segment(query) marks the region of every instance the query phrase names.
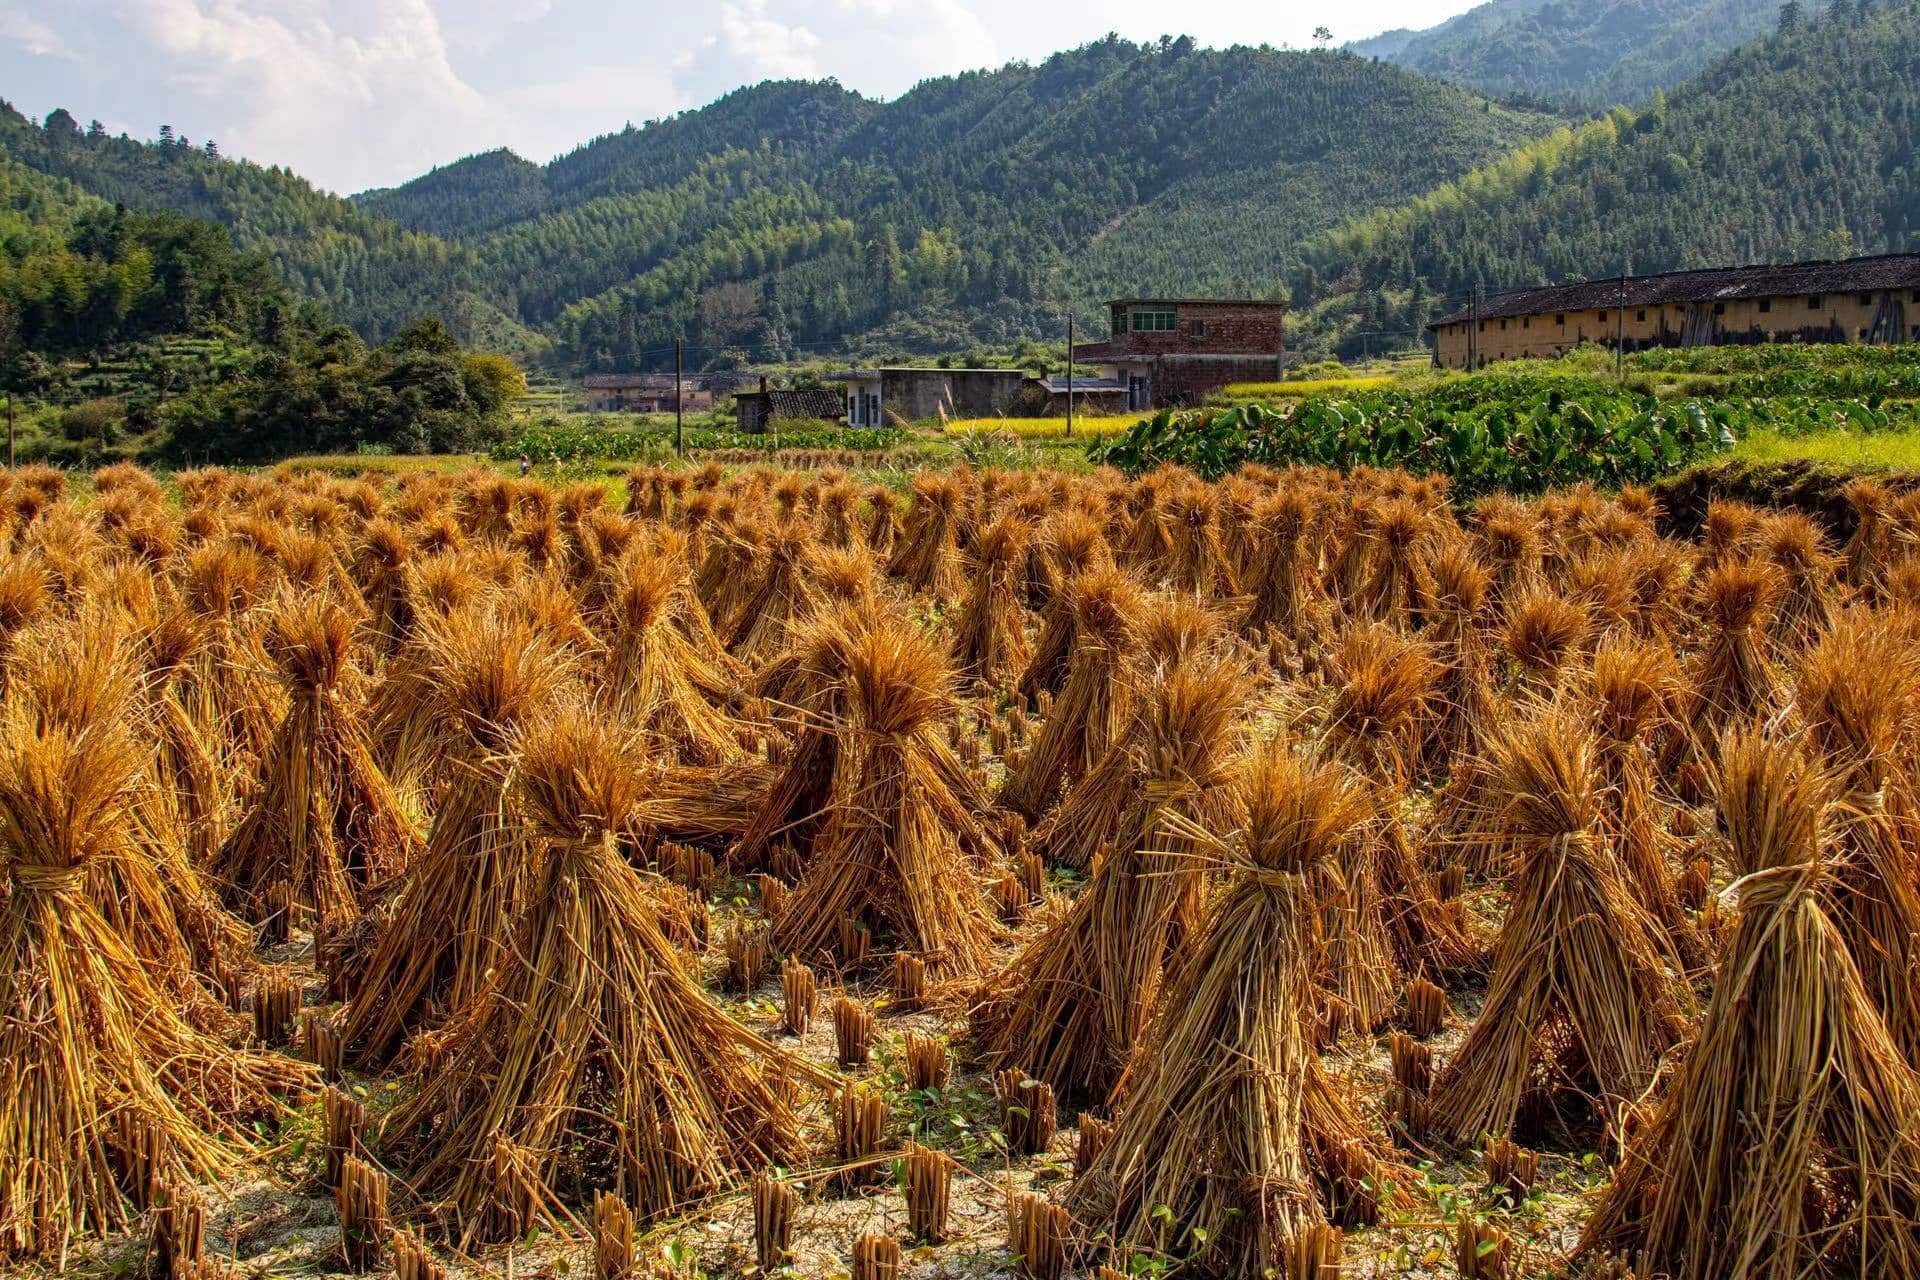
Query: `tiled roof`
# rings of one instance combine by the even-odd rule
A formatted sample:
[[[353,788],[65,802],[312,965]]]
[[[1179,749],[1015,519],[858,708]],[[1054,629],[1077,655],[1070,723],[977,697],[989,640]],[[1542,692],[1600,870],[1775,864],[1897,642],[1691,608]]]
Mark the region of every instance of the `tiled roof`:
[[[1479,308],[1480,319],[1545,313],[1657,306],[1751,298],[1875,292],[1893,289],[1920,288],[1920,255],[1908,254],[1856,258],[1839,261],[1704,269],[1521,290],[1487,297]],[[1434,322],[1429,328],[1469,320],[1472,311],[1464,308]]]
[[[780,419],[839,419],[846,413],[846,401],[840,392],[826,389],[794,390],[771,389],[765,392],[741,392],[737,398],[742,400],[764,395],[768,400],[772,417]]]

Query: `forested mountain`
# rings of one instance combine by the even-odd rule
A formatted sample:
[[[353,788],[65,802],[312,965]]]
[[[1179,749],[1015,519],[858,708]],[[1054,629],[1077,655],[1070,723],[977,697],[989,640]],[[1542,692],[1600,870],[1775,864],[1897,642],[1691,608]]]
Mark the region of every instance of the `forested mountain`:
[[[1779,0],[1493,0],[1424,31],[1397,30],[1351,44],[1350,51],[1470,85],[1492,94],[1564,101],[1592,108],[1644,104],[1656,88],[1671,89],[1694,75],[1720,54],[1773,30],[1779,19]],[[1804,17],[1824,8],[1826,0],[1795,0],[1793,8]]]
[[[1322,297],[1322,325],[1418,327],[1443,303],[1459,304],[1477,284],[1490,291],[1611,275],[1722,264],[1920,249],[1920,166],[1913,149],[1920,130],[1920,5],[1865,10],[1850,3],[1724,57],[1696,79],[1638,113],[1624,110],[1543,141],[1399,208],[1360,217],[1307,243],[1294,283],[1296,295]]]
[[[223,159],[213,147],[195,146],[166,129],[160,141],[147,143],[110,135],[97,125],[84,131],[66,111],[54,112],[38,127],[8,105],[0,104],[0,155],[38,171],[67,180],[104,201],[136,209],[169,210],[229,227],[239,248],[268,255],[288,283],[373,340],[389,337],[423,314],[434,314],[464,339],[495,345],[528,346],[528,335],[481,294],[472,281],[469,255],[459,246],[369,215],[347,200],[323,193],[285,169]]]
[[[1290,295],[1297,348],[1358,348],[1363,334],[1405,341],[1466,293],[1638,270],[1912,247],[1919,224],[1913,144],[1920,102],[1920,9],[1839,1],[1817,16],[1792,5],[1768,19],[1777,30],[1723,57],[1679,89],[1583,122],[1497,103],[1475,91],[1350,53],[1198,48],[1184,38],[1140,46],[1113,37],[1039,62],[930,80],[892,102],[873,102],[832,83],[772,82],[739,90],[702,109],[597,139],[544,166],[495,150],[351,201],[324,194],[283,170],[230,162],[175,137],[145,144],[81,129],[61,111],[40,126],[0,111],[0,151],[17,163],[133,208],[167,208],[226,223],[241,247],[268,254],[285,280],[376,341],[431,313],[460,338],[549,356],[557,371],[664,366],[679,336],[694,367],[809,355],[935,353],[1059,334],[1068,308],[1097,332],[1106,298],[1130,293]],[[1594,12],[1590,44],[1640,56],[1656,20],[1711,25],[1717,9],[1679,10],[1688,0],[1643,0],[1609,19]],[[1558,0],[1496,0],[1504,27],[1478,10],[1445,29],[1465,39],[1550,19]]]
[[[352,449],[362,445],[443,450],[483,444],[504,422],[508,401],[525,386],[516,366],[499,356],[466,354],[437,320],[414,321],[376,348],[331,319],[317,301],[297,299],[266,256],[240,249],[226,226],[166,209],[145,211],[108,203],[70,181],[0,157],[0,386],[20,398],[23,454],[88,466],[114,458],[256,460],[303,449]]]
[[[413,183],[360,197],[362,209],[459,242],[503,309],[553,337],[577,368],[659,363],[678,334],[704,357],[776,357],[852,343],[933,350],[1058,331],[1070,295],[1090,322],[1112,292],[1273,291],[1301,238],[1455,177],[1559,123],[1396,68],[1341,54],[1198,49],[1186,39],[1139,46],[1113,37],[1039,63],[929,80],[893,102],[873,103],[832,84],[770,83],[738,91],[699,111],[597,140],[541,169],[500,151],[445,167]]]

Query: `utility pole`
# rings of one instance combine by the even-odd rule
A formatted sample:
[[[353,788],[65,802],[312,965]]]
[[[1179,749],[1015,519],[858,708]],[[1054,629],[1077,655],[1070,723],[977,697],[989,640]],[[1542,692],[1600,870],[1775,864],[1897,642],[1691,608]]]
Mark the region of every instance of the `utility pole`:
[[[1067,321],[1066,366],[1067,392],[1066,427],[1066,437],[1072,438],[1074,422],[1074,369],[1073,365],[1074,321],[1070,310]]]
[[[1482,293],[1482,286],[1476,282],[1470,301],[1469,316],[1467,362],[1468,372],[1477,368],[1479,349],[1480,310]]]
[[[1626,301],[1626,281],[1632,270],[1631,253],[1625,260],[1625,273],[1620,278],[1617,298],[1616,353],[1616,381],[1624,385],[1624,317]]]
[[[676,336],[674,346],[675,370],[675,414],[676,418],[675,437],[675,447],[676,455],[684,455],[683,426],[682,344],[681,338]]]

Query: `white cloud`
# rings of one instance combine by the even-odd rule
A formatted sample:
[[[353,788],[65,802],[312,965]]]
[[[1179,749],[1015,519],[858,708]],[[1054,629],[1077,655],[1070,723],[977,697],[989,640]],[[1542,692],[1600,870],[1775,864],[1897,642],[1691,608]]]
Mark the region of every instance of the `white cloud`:
[[[820,38],[798,23],[786,23],[768,11],[768,0],[731,0],[720,6],[720,31],[704,40],[708,50],[714,50],[737,75],[739,82],[811,79],[820,75]]]
[[[39,57],[52,56],[69,57],[74,56],[67,43],[51,25],[25,12],[19,4],[0,4],[0,38],[14,43],[27,53]]]
[[[997,65],[1012,56],[1039,57],[1115,29],[1136,37],[1186,29],[1208,44],[1306,36],[1310,13],[1250,0],[1203,0],[1177,12],[1145,0],[943,0],[572,0],[0,0],[0,83],[19,108],[35,115],[64,106],[83,119],[133,120],[135,135],[150,136],[162,120],[198,141],[213,136],[227,153],[284,165],[338,191],[396,183],[469,153],[505,145],[539,161],[605,131],[704,103],[734,88],[769,78],[834,78],[863,93],[893,97],[926,77]],[[1433,22],[1473,0],[1357,0],[1341,39],[1399,21],[1424,3]]]
[[[326,181],[344,190],[389,179],[398,170],[419,171],[448,156],[449,136],[466,137],[495,124],[493,108],[453,70],[436,14],[424,0],[144,0],[121,6],[118,19],[162,61],[164,82],[187,92],[224,146],[258,160],[316,164]]]

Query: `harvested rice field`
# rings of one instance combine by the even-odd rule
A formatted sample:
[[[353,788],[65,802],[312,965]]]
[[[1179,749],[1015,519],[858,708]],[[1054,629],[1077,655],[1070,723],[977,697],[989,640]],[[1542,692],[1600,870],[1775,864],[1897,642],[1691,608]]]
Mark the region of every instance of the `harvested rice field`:
[[[1393,472],[1244,469],[1214,484],[1182,472],[920,471],[906,496],[843,473],[708,465],[556,487],[481,470],[370,475],[98,472],[84,489],[49,468],[0,473],[0,1246],[11,1272],[215,1280],[338,1273],[664,1280],[708,1277],[1601,1277],[1920,1277],[1920,808],[1920,498],[1856,481],[1838,528],[1797,513],[1718,501],[1680,538],[1646,490],[1454,502],[1443,481]]]

